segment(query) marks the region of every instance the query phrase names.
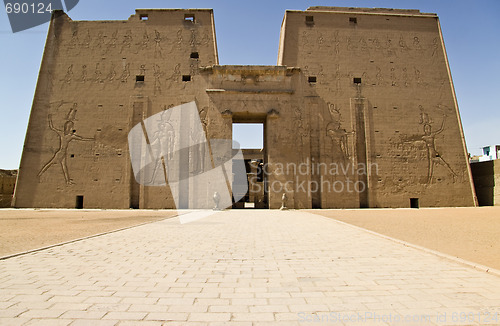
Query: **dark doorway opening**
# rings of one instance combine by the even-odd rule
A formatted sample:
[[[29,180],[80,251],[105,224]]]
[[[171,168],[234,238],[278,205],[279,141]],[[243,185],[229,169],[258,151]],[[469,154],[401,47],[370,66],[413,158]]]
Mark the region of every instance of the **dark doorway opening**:
[[[410,198],[410,208],[414,208],[418,209],[419,207],[419,198]]]
[[[232,132],[232,139],[239,143],[243,154],[246,171],[246,176],[241,176],[247,184],[248,190],[245,194],[233,194],[239,197],[243,197],[237,202],[233,203],[233,208],[268,208],[268,204],[266,186],[266,178],[264,174],[264,165],[266,161],[265,148],[265,126],[264,122],[243,119],[233,121]],[[243,180],[236,180],[236,175],[233,182],[240,182]],[[233,190],[238,188],[233,186]]]
[[[76,204],[75,208],[78,209],[83,209],[84,205],[84,196],[76,196]]]

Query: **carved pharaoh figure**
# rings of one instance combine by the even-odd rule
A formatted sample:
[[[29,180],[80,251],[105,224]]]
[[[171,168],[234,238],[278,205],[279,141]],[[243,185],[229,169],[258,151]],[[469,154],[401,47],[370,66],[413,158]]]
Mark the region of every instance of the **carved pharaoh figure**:
[[[80,141],[94,141],[96,138],[88,138],[77,135],[73,129],[77,110],[77,104],[75,103],[68,113],[64,126],[63,130],[58,129],[53,126],[52,117],[51,113],[48,115],[48,119],[49,127],[52,131],[56,132],[59,138],[59,147],[56,151],[53,156],[42,168],[38,174],[39,179],[53,164],[58,164],[61,166],[64,176],[65,180],[68,185],[74,184],[70,177],[68,170],[67,163],[67,153],[68,147],[71,142],[75,140]]]

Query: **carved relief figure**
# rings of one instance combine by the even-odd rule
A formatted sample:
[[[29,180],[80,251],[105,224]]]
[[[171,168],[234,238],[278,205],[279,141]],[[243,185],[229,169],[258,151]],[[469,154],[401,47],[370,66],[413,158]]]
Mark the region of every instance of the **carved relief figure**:
[[[131,30],[128,30],[124,36],[124,38],[122,43],[122,47],[120,53],[121,53],[126,49],[130,49],[132,43],[133,37],[132,39],[132,34]]]
[[[433,48],[432,56],[435,56],[437,53],[439,46],[439,41],[437,37],[433,39],[432,49]]]
[[[175,138],[174,129],[172,125],[168,122],[168,110],[164,109],[166,110],[161,114],[161,118],[158,122],[157,129],[150,140],[150,145],[152,153],[154,157],[160,157],[162,153],[169,153],[166,158],[171,159],[171,154],[174,150]],[[151,179],[150,183],[153,183],[160,168],[163,164],[168,165],[168,161],[163,160],[156,160],[155,165]]]
[[[109,43],[108,44],[108,50],[112,48],[116,48],[117,38],[118,40],[117,34],[118,36],[118,30],[115,30],[115,32],[113,32],[112,36]]]
[[[162,75],[161,71],[159,66],[155,64],[154,69],[154,79],[155,77],[154,86],[154,94],[156,95],[157,92],[161,94],[161,83],[160,79]]]
[[[94,141],[96,138],[88,138],[77,135],[73,129],[77,110],[77,104],[75,103],[68,113],[66,119],[63,130],[59,130],[53,126],[52,117],[51,113],[48,115],[48,119],[49,127],[52,131],[56,132],[59,138],[59,147],[53,156],[43,167],[38,174],[39,179],[53,164],[58,164],[61,166],[64,176],[65,180],[68,185],[74,184],[70,177],[67,165],[67,150],[69,145],[73,140],[82,141]]]
[[[86,65],[82,65],[82,70],[81,74],[80,81],[84,83],[87,81],[87,67]]]
[[[83,43],[83,47],[88,48],[89,48],[92,41],[91,34],[90,36],[90,32],[91,31],[87,30],[87,34],[85,38],[84,39]]]
[[[113,82],[116,76],[115,66],[116,65],[112,64],[110,70],[110,71],[107,76],[107,79],[110,81],[108,82]]]
[[[340,158],[344,162],[345,162],[351,159],[348,144],[348,135],[353,134],[353,131],[349,132],[346,130],[341,128],[341,116],[340,109],[331,103],[327,103],[328,107],[332,121],[326,125],[326,134],[331,138],[332,142],[332,146],[334,157]],[[339,153],[340,155],[334,155]]]
[[[336,55],[338,55],[340,50],[340,40],[339,33],[340,32],[336,31],[334,33],[334,38],[333,40],[335,45],[335,49],[334,51]]]
[[[157,56],[161,58],[162,56],[162,52],[161,43],[162,39],[160,34],[161,33],[155,30],[155,51],[154,56],[157,57]]]
[[[301,149],[301,152],[303,152],[307,139],[306,139],[308,134],[306,129],[303,124],[301,109],[295,108],[294,112],[295,118],[295,128],[297,132],[296,135],[299,137]]]
[[[69,49],[73,49],[77,47],[78,44],[79,46],[78,30],[74,30],[72,33],[72,36],[69,45]]]
[[[120,79],[122,83],[126,83],[128,80],[129,75],[130,77],[130,65],[131,64],[127,63],[124,68],[120,77]]]
[[[148,48],[149,42],[149,36],[147,32],[148,31],[144,31],[144,32],[141,44],[140,42],[139,45],[139,50],[146,50]],[[138,50],[137,52],[139,52]]]
[[[97,83],[101,83],[103,82],[102,77],[102,73],[100,68],[100,64],[98,63],[96,63],[96,67],[94,73],[94,81]]]
[[[181,74],[180,69],[180,64],[177,64],[174,68],[174,70],[171,76],[166,79],[172,81],[174,82],[177,82],[180,78]]]
[[[407,142],[421,142],[425,144],[426,149],[427,153],[428,167],[427,183],[430,184],[431,183],[435,167],[435,166],[440,164],[445,166],[448,171],[452,174],[454,181],[457,175],[451,167],[440,154],[436,148],[435,139],[437,135],[443,132],[446,118],[446,115],[443,115],[443,120],[441,125],[439,129],[435,131],[432,130],[432,121],[429,117],[426,112],[421,112],[419,124],[423,125],[423,135],[416,135],[408,138]]]
[[[67,69],[67,71],[64,78],[64,83],[68,84],[72,84],[71,83],[73,76],[73,64],[71,64]]]

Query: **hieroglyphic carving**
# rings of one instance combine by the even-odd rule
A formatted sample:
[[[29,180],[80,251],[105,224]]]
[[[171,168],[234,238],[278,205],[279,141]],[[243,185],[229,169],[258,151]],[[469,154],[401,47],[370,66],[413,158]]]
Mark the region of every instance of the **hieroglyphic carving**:
[[[70,178],[70,176],[67,165],[67,152],[69,144],[74,140],[81,141],[94,141],[96,138],[90,138],[82,137],[76,134],[74,129],[74,122],[77,111],[77,104],[75,103],[68,113],[65,121],[63,131],[54,127],[51,114],[48,115],[48,121],[49,127],[52,131],[56,132],[59,138],[59,147],[56,151],[53,156],[41,169],[38,174],[39,179],[53,164],[58,164],[61,166],[67,186],[75,183]],[[65,102],[61,102],[59,106],[62,106]]]
[[[141,65],[140,66],[140,74],[144,76],[146,75],[146,66],[147,65],[143,64]]]

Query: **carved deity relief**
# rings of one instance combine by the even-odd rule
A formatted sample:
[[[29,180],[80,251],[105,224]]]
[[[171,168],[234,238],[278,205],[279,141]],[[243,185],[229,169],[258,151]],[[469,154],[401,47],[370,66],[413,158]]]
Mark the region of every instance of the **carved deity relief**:
[[[102,73],[100,65],[100,63],[96,63],[96,67],[94,73],[94,79],[95,83],[102,83],[103,81],[102,77]]]
[[[417,85],[421,85],[421,74],[420,70],[415,67],[414,68],[414,72],[415,78]]]
[[[116,74],[115,68],[115,64],[112,64],[109,72],[107,76],[107,80],[110,82],[113,82],[115,80]]]
[[[150,146],[152,153],[153,157],[161,157],[161,153],[167,153],[167,160],[156,160],[152,175],[150,182],[151,184],[155,179],[158,173],[164,173],[161,171],[163,163],[167,167],[172,158],[176,144],[175,139],[175,131],[171,123],[169,122],[171,113],[168,109],[164,106],[162,114],[161,113],[160,118],[157,122],[157,126],[156,130],[153,135],[150,139]]]
[[[127,63],[124,68],[120,77],[120,79],[122,83],[126,83],[127,82],[130,75],[130,63]]]
[[[301,110],[295,106],[294,111],[294,122],[296,133],[296,134],[299,139],[298,143],[300,144],[300,151],[302,154],[304,149],[307,145],[307,138],[308,134],[306,126],[304,126],[304,124]]]
[[[407,67],[403,68],[402,77],[404,84],[405,87],[409,87],[410,83],[409,85],[409,78],[407,68],[405,68]]]
[[[138,50],[137,50],[136,54],[140,52],[139,51],[143,50],[147,50],[149,43],[150,39],[148,34],[146,30],[145,30],[142,37],[142,40],[136,44],[138,46]]]
[[[118,30],[115,30],[112,35],[110,40],[108,44],[108,50],[116,48],[116,47],[118,40]]]
[[[87,65],[82,65],[80,81],[83,83],[85,83],[87,80]]]
[[[397,78],[395,68],[393,67],[391,67],[390,72],[390,74],[392,86],[398,86],[397,82]]]
[[[422,48],[420,42],[420,40],[418,36],[415,36],[413,39],[413,49],[417,50],[421,50]]]
[[[437,37],[433,39],[432,46],[432,56],[435,56],[437,54],[439,47],[439,40]]]
[[[387,56],[392,57],[390,56],[397,57],[396,51],[394,47],[393,43],[389,35],[388,37],[387,35],[386,40],[385,47]]]
[[[180,47],[183,41],[182,30],[178,30],[176,35],[177,39],[177,43],[176,41],[178,47]]]
[[[130,50],[132,43],[133,39],[131,30],[128,30],[124,36],[123,38],[122,45],[120,53],[121,53],[125,50]]]
[[[84,39],[83,44],[82,44],[84,48],[89,48],[92,41],[92,36],[91,38],[90,32],[91,31],[87,30],[87,33]]]
[[[67,69],[67,71],[63,80],[65,84],[71,84],[71,83],[73,76],[73,64],[71,64]]]
[[[403,35],[400,35],[399,44],[398,42],[400,49],[401,52],[405,52],[409,49],[407,45]]]
[[[154,79],[155,77],[154,86],[154,94],[156,95],[157,93],[161,94],[161,83],[160,79],[162,75],[162,74],[161,70],[159,66],[155,64],[154,67]]]
[[[101,49],[104,47],[105,43],[104,33],[103,32],[99,32],[97,36],[97,40],[95,46],[96,48]]]
[[[327,103],[331,119],[331,122],[328,123],[326,127],[326,135],[331,138],[333,151],[332,156],[335,161],[341,161],[345,163],[351,159],[351,155],[349,149],[349,145],[348,136],[354,134],[354,131],[348,131],[341,127],[342,122],[342,116],[339,109],[336,105],[331,103]]]
[[[196,46],[197,44],[197,37],[196,30],[192,29],[191,32],[190,40],[189,42],[191,46]]]
[[[419,135],[414,135],[406,138],[404,142],[409,143],[423,143],[426,149],[426,158],[428,162],[427,184],[431,184],[435,169],[436,166],[443,165],[453,177],[453,183],[458,176],[445,159],[440,154],[436,147],[436,136],[444,131],[446,118],[446,114],[443,114],[441,126],[438,130],[433,130],[433,121],[420,105],[420,114],[419,123],[422,127],[423,134]]]
[[[162,38],[160,32],[159,33],[156,29],[155,31],[155,40],[154,38],[155,44],[155,50],[154,55],[155,59],[157,57],[161,58],[162,56],[162,49],[161,44]]]
[[[340,42],[339,31],[335,31],[333,40],[335,49],[334,51],[336,55],[339,55],[340,49]]]
[[[173,82],[175,82],[179,81],[181,75],[180,68],[180,64],[177,64],[174,68],[174,70],[171,76],[166,79]]]
[[[57,134],[59,138],[59,147],[56,151],[53,156],[41,169],[38,174],[39,179],[52,165],[56,164],[60,165],[67,185],[71,185],[75,183],[71,180],[67,165],[67,152],[69,144],[73,141],[95,141],[95,138],[88,138],[77,135],[74,129],[74,121],[76,117],[77,109],[77,104],[75,103],[68,113],[64,124],[63,131],[54,127],[51,114],[48,115],[48,120],[49,128]],[[59,107],[63,105],[65,102],[60,102]]]
[[[69,49],[74,49],[80,44],[78,36],[78,30],[76,29],[74,30],[73,30],[71,39],[69,43]]]
[[[382,73],[381,68],[377,66],[376,69],[376,75],[377,85],[381,85],[383,82],[384,81]]]

